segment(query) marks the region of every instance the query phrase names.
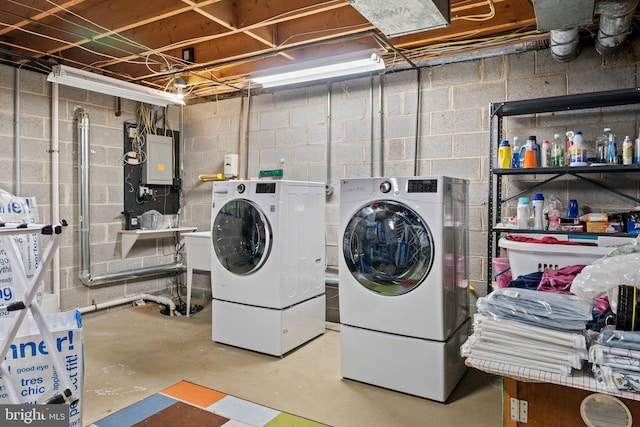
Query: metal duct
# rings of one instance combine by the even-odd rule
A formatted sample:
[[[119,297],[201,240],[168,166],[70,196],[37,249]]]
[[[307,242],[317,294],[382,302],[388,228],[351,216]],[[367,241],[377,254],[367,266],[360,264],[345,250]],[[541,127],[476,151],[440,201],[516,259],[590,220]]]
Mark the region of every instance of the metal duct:
[[[536,20],[536,24],[538,32],[549,31],[559,29],[567,29],[592,24],[596,0],[563,0],[560,2],[557,0],[534,0],[533,4]]]
[[[634,13],[639,0],[618,0],[614,1],[608,0],[602,0],[597,2],[596,7],[596,14],[600,14],[600,20],[598,33],[596,43],[596,51],[600,54],[607,54],[616,51],[624,41],[629,33],[633,18]]]
[[[450,25],[450,0],[404,0],[400,2],[385,0],[347,0],[358,12],[388,37],[396,37],[432,29],[445,27]]]
[[[562,62],[567,62],[572,60],[577,56],[578,50],[579,34],[578,27],[568,29],[550,30],[550,47],[553,58]]]
[[[107,273],[97,276],[91,276],[90,243],[90,220],[89,191],[90,187],[89,176],[89,114],[79,107],[75,112],[78,125],[79,147],[79,157],[80,161],[79,170],[79,187],[80,213],[79,217],[80,225],[80,245],[81,257],[80,278],[83,284],[90,287],[115,282],[163,274],[180,273],[186,271],[186,267],[183,263],[177,262],[170,264],[147,267],[138,269]]]

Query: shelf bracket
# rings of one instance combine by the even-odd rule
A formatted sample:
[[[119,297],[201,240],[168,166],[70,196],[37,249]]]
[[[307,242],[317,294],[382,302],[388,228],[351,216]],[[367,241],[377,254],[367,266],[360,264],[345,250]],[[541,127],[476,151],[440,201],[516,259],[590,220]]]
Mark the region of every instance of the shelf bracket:
[[[640,204],[640,199],[637,198],[630,195],[617,190],[602,183],[591,179],[581,175],[574,173],[568,172],[568,174],[574,176],[592,184],[608,191],[622,197]]]

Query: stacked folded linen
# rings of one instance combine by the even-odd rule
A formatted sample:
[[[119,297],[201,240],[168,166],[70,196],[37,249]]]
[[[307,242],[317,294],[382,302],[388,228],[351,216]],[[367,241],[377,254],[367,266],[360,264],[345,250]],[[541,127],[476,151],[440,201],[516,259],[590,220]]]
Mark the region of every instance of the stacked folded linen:
[[[485,297],[479,298],[477,302],[478,312],[495,318],[512,320],[531,325],[567,332],[584,333],[587,322],[592,320],[594,303],[592,299],[565,294],[543,292],[525,289],[502,288],[496,290]]]
[[[583,361],[588,359],[585,334],[558,331],[547,328],[525,324],[514,320],[498,319],[477,313],[474,317],[474,332],[461,347],[461,353],[463,357],[534,369],[566,375],[570,375],[573,369],[582,369]]]
[[[603,383],[607,390],[612,392],[625,391],[640,393],[640,332],[616,330],[606,326],[601,332],[596,341],[589,349],[589,360],[592,364],[592,370],[596,379]]]
[[[583,363],[588,357],[586,335],[586,323],[592,319],[593,300],[571,295],[542,292],[524,289],[501,288],[477,301],[478,313],[474,317],[474,332],[461,347],[462,356],[472,359],[505,364],[525,368],[530,368],[569,376],[573,369],[582,369]]]

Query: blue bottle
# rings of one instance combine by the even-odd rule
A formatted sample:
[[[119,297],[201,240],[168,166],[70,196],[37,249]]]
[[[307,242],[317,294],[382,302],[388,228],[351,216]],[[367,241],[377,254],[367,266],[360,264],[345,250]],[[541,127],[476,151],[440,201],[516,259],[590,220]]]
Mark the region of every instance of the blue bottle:
[[[511,168],[519,168],[521,167],[520,160],[519,148],[517,145],[517,137],[514,137],[514,148],[512,154],[511,164]]]
[[[609,132],[609,137],[607,149],[607,163],[612,164],[617,164],[617,145],[615,139],[615,137],[613,133]]]

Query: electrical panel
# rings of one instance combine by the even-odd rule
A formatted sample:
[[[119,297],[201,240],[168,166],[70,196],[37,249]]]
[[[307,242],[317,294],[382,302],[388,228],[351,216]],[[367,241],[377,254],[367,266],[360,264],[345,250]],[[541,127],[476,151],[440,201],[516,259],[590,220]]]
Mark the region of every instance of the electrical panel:
[[[145,136],[146,158],[142,166],[142,184],[173,185],[174,170],[173,153],[173,140],[171,137],[148,134]]]
[[[138,125],[134,123],[124,122],[123,172],[124,205],[123,214],[127,220],[124,226],[134,229],[137,217],[150,210],[155,210],[165,215],[174,215],[178,213],[180,208],[180,198],[182,182],[179,176],[179,168],[174,165],[180,165],[179,132],[163,127],[156,127],[154,134],[146,133],[138,136]],[[161,174],[160,185],[149,182],[149,174],[152,182],[156,182],[154,175],[161,172],[167,174],[168,180]],[[169,141],[171,152],[167,153],[166,141]],[[147,166],[155,165],[147,170]],[[160,145],[156,144],[160,140]],[[157,156],[158,152],[162,154]]]

